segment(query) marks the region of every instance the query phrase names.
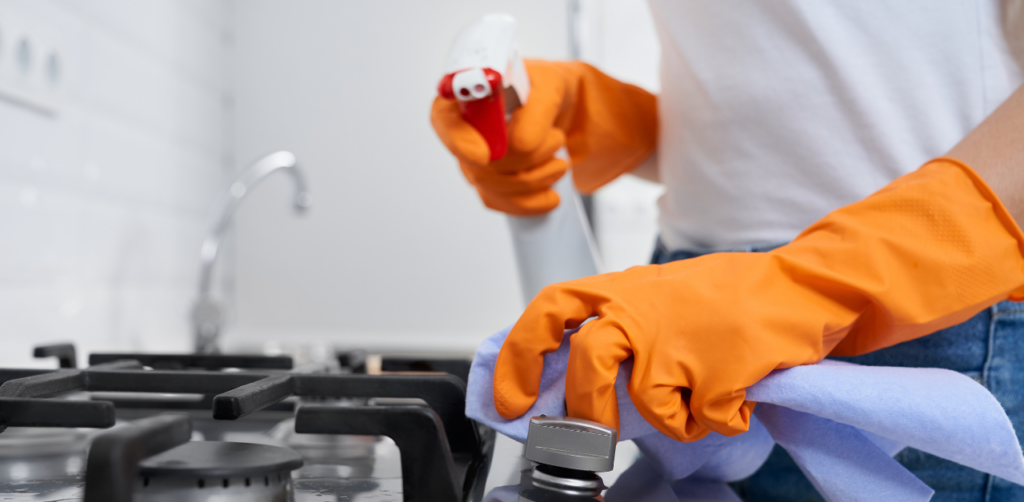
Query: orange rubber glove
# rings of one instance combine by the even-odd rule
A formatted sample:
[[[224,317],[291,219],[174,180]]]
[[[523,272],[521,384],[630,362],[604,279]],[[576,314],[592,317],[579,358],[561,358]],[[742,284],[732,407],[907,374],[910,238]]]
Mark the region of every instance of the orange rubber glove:
[[[656,97],[638,87],[617,81],[583,62],[552,62],[528,60],[525,64],[531,81],[531,90],[527,103],[513,114],[509,126],[509,150],[504,158],[489,163],[490,153],[484,138],[462,118],[456,101],[436,97],[431,112],[431,122],[440,139],[458,159],[464,175],[476,187],[486,207],[516,215],[531,216],[546,213],[558,205],[559,197],[551,187],[568,169],[567,162],[554,157],[558,149],[566,145],[573,164],[573,179],[580,192],[590,193],[619,175],[636,167],[653,151],[657,140]]]
[[[645,419],[665,434],[681,441],[696,441],[712,431],[731,436],[747,430],[754,403],[745,401],[745,390],[775,369],[816,363],[827,355],[857,355],[916,338],[964,321],[990,305],[1007,298],[1020,299],[1024,291],[1024,236],[990,188],[967,166],[951,159],[936,159],[859,202],[834,211],[805,230],[789,244],[767,253],[719,253],[662,265],[648,265],[548,286],[531,302],[506,339],[497,360],[493,388],[497,412],[510,419],[524,414],[536,399],[545,354],[558,349],[564,330],[574,328],[595,317],[572,336],[566,383],[568,415],[619,427],[614,383],[619,362],[633,356],[634,367],[628,387],[632,401]]]

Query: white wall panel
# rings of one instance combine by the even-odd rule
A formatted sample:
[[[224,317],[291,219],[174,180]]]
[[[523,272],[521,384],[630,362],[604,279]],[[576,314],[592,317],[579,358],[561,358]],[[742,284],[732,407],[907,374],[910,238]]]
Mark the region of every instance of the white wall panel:
[[[235,347],[258,345],[264,340],[315,340],[345,346],[365,346],[397,349],[472,350],[481,338],[514,321],[521,309],[508,230],[502,216],[485,209],[429,126],[429,111],[449,45],[460,28],[485,12],[506,11],[519,18],[521,49],[528,56],[566,59],[568,50],[567,7],[563,0],[499,1],[442,0],[427,2],[388,0],[368,2],[248,0],[236,3],[236,159],[247,162],[276,148],[294,150],[307,171],[314,202],[308,217],[296,218],[287,212],[288,180],[268,180],[241,209],[237,224],[237,324],[230,336]]]
[[[50,341],[75,341],[83,354],[95,350],[188,350],[192,344],[186,316],[192,298],[200,243],[213,196],[225,182],[229,123],[225,106],[230,91],[226,71],[229,54],[229,5],[222,1],[144,0],[0,0],[0,84],[31,81],[16,74],[13,49],[17,32],[54,40],[62,59],[59,86],[51,92],[57,107],[54,115],[41,114],[9,100],[0,98],[0,267],[0,330],[5,350],[0,351],[0,365],[25,365],[32,345]]]

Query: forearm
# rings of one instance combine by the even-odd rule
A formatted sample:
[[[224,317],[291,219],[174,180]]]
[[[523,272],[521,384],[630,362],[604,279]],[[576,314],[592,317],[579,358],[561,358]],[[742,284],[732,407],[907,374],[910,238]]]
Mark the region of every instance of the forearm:
[[[972,167],[987,183],[1003,203],[1019,226],[1024,225],[1024,85],[1015,91],[1007,100],[947,154],[947,156],[960,160]]]
[[[628,173],[642,179],[656,183],[660,183],[661,182],[656,159],[656,152],[652,152],[645,160],[631,171]]]

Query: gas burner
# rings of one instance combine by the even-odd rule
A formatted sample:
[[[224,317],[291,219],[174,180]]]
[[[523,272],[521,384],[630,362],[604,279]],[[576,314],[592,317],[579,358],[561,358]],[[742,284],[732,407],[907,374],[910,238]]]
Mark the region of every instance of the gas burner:
[[[133,500],[139,502],[171,502],[212,501],[283,502],[291,499],[291,471],[303,466],[303,459],[299,454],[289,449],[257,444],[222,442],[190,442],[148,458],[139,464],[139,475]]]

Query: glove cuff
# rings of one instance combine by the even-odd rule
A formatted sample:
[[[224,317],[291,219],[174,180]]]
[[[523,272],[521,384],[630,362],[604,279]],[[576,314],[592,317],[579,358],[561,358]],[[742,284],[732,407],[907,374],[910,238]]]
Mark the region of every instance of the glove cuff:
[[[832,290],[828,295],[859,314],[831,355],[858,355],[926,335],[965,321],[993,304],[1008,298],[1021,298],[1024,291],[1024,234],[987,184],[969,166],[955,159],[938,158],[899,178],[866,199],[835,211],[803,232],[792,244],[776,250],[799,260],[820,279],[831,276],[827,284],[814,284],[817,290]],[[801,282],[798,272],[793,280]]]
[[[987,183],[972,168],[962,161],[948,157],[938,157],[931,162],[945,162],[958,167],[971,179],[979,193],[992,205],[995,216],[1003,226],[1009,235],[1017,241],[1021,255],[1024,256],[1024,232],[1013,218],[1006,207]],[[1009,294],[1008,299],[1018,302],[1024,301],[1024,285]]]
[[[567,84],[566,103],[555,125],[566,131],[567,141],[566,145],[571,157],[574,182],[581,193],[589,194],[624,173],[631,171],[649,157],[656,147],[658,136],[657,99],[655,95],[637,86],[619,81],[588,64],[580,62],[554,63],[565,77]]]

